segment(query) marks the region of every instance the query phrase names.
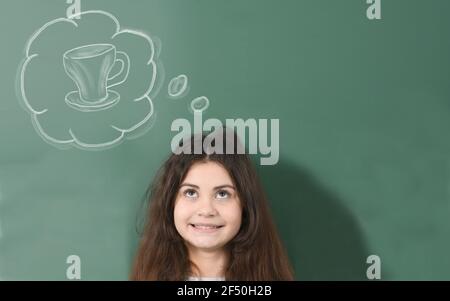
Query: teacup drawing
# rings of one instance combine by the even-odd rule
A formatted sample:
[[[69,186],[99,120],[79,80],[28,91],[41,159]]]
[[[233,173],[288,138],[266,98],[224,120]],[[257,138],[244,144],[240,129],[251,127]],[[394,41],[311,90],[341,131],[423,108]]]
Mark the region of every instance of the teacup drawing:
[[[125,52],[117,51],[114,45],[110,44],[91,44],[74,48],[67,51],[63,54],[63,60],[64,68],[69,77],[74,81],[78,89],[77,91],[71,91],[65,96],[65,100],[68,105],[80,111],[87,112],[102,110],[109,108],[117,103],[120,99],[119,93],[108,88],[124,83],[128,76],[130,63],[128,55]],[[115,74],[111,76],[110,73],[114,66],[118,61],[121,65],[120,70]],[[111,80],[121,77],[113,83]]]

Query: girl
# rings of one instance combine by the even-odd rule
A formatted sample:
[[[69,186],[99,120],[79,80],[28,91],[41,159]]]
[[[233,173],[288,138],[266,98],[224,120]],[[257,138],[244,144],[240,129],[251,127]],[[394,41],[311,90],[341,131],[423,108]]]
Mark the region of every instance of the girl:
[[[267,201],[248,154],[225,154],[203,147],[201,154],[192,154],[192,147],[198,139],[205,144],[211,135],[192,136],[188,141],[183,141],[183,152],[171,155],[161,168],[151,188],[150,203],[147,220],[137,252],[131,274],[131,280],[236,280],[250,281],[293,280],[292,270],[270,215]],[[233,149],[236,150],[239,143],[237,136],[233,133]],[[224,137],[222,143],[230,143],[230,139]]]

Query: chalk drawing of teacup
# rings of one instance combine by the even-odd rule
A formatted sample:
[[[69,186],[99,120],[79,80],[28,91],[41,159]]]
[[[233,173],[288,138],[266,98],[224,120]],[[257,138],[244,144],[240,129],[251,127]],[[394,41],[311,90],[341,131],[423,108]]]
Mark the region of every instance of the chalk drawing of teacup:
[[[71,107],[84,112],[89,112],[107,109],[115,105],[120,99],[119,93],[108,88],[121,84],[126,81],[129,71],[130,61],[128,56],[125,52],[117,51],[115,46],[111,44],[91,44],[74,48],[67,51],[63,54],[63,60],[64,68],[69,77],[73,80],[78,88],[78,90],[69,92],[65,97],[66,103]],[[120,70],[114,75],[109,74],[117,62],[121,65]],[[120,80],[112,81],[119,77]]]

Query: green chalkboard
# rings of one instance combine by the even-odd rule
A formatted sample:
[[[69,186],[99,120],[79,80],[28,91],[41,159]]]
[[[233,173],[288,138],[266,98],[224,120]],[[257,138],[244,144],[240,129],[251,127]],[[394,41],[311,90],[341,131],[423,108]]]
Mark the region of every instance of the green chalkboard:
[[[382,280],[450,280],[450,171],[448,130],[450,126],[450,36],[449,1],[381,0],[381,7],[370,8],[366,1],[298,0],[221,0],[80,1],[80,13],[66,1],[7,0],[0,3],[0,280],[67,280],[68,256],[75,255],[81,259],[81,280],[127,280],[138,241],[138,230],[146,190],[157,170],[171,152],[171,140],[177,133],[170,128],[176,118],[194,122],[194,110],[203,109],[203,119],[279,120],[279,155],[276,164],[262,165],[260,153],[252,156],[269,198],[273,216],[294,268],[296,280],[367,280],[373,254],[379,259]]]

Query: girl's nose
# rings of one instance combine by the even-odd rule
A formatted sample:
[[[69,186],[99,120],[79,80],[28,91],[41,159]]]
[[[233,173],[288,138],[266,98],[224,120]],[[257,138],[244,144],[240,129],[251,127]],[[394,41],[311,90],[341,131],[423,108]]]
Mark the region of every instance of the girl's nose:
[[[200,203],[200,207],[198,211],[198,214],[199,216],[208,217],[214,216],[218,214],[217,210],[214,208],[213,201],[208,198],[203,198]]]

